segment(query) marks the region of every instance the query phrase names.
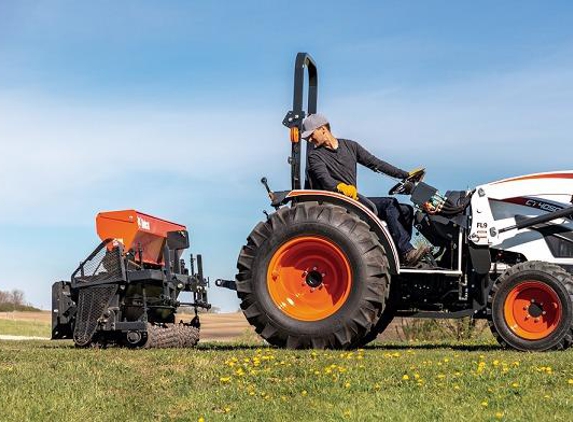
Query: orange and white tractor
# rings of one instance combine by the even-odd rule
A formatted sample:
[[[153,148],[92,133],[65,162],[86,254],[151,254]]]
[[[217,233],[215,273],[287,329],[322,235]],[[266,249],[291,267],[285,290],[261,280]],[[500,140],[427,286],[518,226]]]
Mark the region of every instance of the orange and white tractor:
[[[449,191],[444,194],[423,181],[426,172],[421,170],[394,186],[388,194],[409,195],[415,211],[414,227],[433,248],[423,264],[415,267],[404,267],[385,223],[370,206],[338,193],[311,189],[308,178],[301,184],[301,158],[304,150],[300,135],[304,117],[317,111],[318,74],[316,64],[307,53],[298,53],[295,66],[293,107],[282,123],[290,129],[291,151],[291,189],[274,193],[263,180],[275,210],[253,229],[239,255],[236,282],[224,286],[236,289],[245,316],[261,336],[272,345],[291,348],[354,348],[366,344],[384,330],[395,316],[423,318],[486,318],[494,335],[503,346],[526,351],[565,349],[573,344],[573,205],[573,171],[533,174],[486,184],[467,191]],[[308,103],[305,111],[303,104],[305,73],[308,78]]]

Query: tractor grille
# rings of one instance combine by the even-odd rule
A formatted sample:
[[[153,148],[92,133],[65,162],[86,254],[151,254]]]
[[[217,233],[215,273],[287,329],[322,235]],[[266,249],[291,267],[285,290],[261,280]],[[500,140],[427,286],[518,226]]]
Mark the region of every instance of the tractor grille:
[[[115,282],[123,280],[123,265],[120,247],[108,249],[108,243],[103,242],[78,268],[72,275],[72,280],[78,286],[84,283],[107,282]]]
[[[74,342],[79,346],[85,346],[89,344],[97,328],[98,320],[109,305],[110,302],[116,293],[118,286],[117,284],[105,284],[79,289],[78,307],[73,336]]]

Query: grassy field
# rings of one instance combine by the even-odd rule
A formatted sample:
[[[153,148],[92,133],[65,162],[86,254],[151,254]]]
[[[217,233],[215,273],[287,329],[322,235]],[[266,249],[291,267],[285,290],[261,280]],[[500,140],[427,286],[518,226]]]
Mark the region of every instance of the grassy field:
[[[326,351],[286,351],[236,343],[203,343],[197,350],[174,350],[76,349],[68,342],[0,342],[0,405],[2,421],[50,421],[169,420],[178,421],[247,420],[252,421],[343,420],[404,421],[571,420],[573,413],[573,352],[531,354],[503,351],[492,343],[408,344],[379,344],[354,352]]]
[[[51,325],[49,322],[41,321],[28,321],[4,319],[0,319],[0,334],[13,335],[27,336],[44,337],[49,338],[51,335]]]

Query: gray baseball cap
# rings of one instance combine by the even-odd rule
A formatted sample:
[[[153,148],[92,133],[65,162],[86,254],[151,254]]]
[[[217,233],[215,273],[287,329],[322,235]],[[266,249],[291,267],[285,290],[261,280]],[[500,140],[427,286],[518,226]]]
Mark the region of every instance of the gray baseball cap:
[[[322,126],[329,124],[329,122],[325,116],[321,114],[310,114],[303,122],[303,132],[301,136],[304,139],[308,139],[312,134],[315,130]]]

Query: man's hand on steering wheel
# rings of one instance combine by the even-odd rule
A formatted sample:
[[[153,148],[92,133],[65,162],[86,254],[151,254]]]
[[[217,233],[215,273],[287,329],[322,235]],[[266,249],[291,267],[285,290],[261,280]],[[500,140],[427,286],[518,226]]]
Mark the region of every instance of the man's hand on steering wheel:
[[[389,191],[389,195],[406,194],[410,194],[412,190],[416,183],[422,181],[425,175],[425,168],[420,167],[415,169],[408,172],[408,176],[400,182],[393,186]]]

